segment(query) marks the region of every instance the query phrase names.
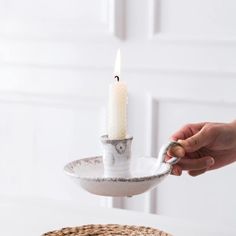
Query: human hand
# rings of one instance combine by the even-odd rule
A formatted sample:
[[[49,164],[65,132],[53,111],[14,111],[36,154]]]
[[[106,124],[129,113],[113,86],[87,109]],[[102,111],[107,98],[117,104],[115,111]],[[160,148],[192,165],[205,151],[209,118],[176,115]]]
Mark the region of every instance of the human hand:
[[[236,121],[231,123],[214,123],[208,122],[202,123],[190,124],[186,125],[178,131],[172,135],[172,139],[179,142],[183,147],[177,146],[170,149],[168,153],[169,155],[179,157],[181,158],[179,162],[173,166],[172,174],[177,175],[181,175],[183,170],[186,170],[192,176],[196,176],[202,174],[206,171],[222,167],[235,161],[236,161]]]

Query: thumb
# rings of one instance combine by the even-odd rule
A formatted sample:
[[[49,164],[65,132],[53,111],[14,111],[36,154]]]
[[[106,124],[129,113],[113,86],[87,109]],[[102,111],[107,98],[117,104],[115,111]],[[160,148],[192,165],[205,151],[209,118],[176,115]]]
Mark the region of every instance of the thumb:
[[[185,140],[179,140],[178,142],[182,145],[186,152],[194,152],[205,146],[209,143],[209,135],[204,128],[203,129],[191,137],[190,137]]]

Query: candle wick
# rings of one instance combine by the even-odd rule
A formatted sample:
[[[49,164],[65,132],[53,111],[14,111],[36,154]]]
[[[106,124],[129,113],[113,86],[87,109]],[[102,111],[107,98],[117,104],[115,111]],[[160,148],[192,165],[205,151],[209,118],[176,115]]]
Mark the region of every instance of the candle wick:
[[[119,82],[119,76],[116,75],[114,78],[118,80],[116,81]]]

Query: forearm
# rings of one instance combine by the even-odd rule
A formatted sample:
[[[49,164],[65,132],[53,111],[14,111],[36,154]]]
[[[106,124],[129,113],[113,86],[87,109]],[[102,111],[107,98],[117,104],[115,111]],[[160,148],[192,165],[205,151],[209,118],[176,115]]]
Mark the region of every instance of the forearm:
[[[230,123],[231,129],[232,127],[233,136],[234,144],[236,148],[236,120],[234,120],[234,121]]]

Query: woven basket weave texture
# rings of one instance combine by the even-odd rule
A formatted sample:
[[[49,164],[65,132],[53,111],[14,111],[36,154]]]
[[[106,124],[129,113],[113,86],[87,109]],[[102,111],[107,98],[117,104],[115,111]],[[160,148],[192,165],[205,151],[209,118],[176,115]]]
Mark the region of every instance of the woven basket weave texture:
[[[137,226],[127,225],[109,224],[104,225],[100,224],[89,224],[91,225],[86,225],[75,227],[69,227],[58,230],[53,231],[46,233],[45,233],[41,236],[118,236],[120,235],[125,236],[171,236],[171,235],[158,229],[152,228],[151,227]]]

